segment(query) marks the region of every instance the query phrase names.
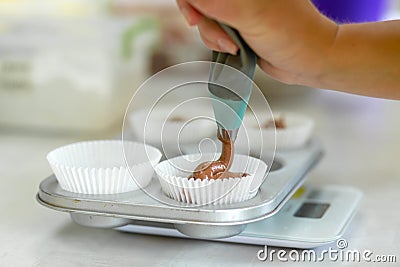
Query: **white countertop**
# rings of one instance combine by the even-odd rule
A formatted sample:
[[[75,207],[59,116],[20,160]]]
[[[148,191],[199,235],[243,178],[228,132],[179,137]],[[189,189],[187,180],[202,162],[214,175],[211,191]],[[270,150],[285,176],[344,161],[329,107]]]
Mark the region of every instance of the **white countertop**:
[[[260,246],[233,244],[121,233],[116,231],[86,228],[72,222],[68,214],[54,211],[40,206],[35,199],[39,182],[51,173],[45,157],[47,152],[58,146],[78,140],[72,137],[30,136],[0,131],[0,193],[1,197],[0,206],[2,213],[0,226],[0,266],[7,266],[186,266],[266,266],[271,263],[258,261],[256,254]],[[310,175],[307,183],[352,185],[364,191],[364,198],[360,209],[346,235],[350,249],[368,249],[376,253],[397,255],[397,262],[380,266],[399,266],[400,256],[400,102],[373,99],[330,92],[316,91],[303,97],[287,98],[272,103],[273,109],[282,109],[302,112],[313,117],[316,122],[316,135],[321,139],[326,152],[324,159]],[[281,265],[286,264],[276,261],[272,264]]]

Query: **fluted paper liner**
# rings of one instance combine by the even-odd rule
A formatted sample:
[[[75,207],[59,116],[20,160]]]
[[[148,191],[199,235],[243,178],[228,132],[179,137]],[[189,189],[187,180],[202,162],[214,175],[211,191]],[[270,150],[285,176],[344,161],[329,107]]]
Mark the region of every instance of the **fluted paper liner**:
[[[189,113],[183,113],[175,114],[175,116],[170,115],[171,108],[163,107],[165,108],[158,108],[150,111],[144,110],[140,110],[132,113],[129,118],[131,130],[139,140],[144,140],[153,145],[176,146],[179,144],[188,144],[196,142],[204,138],[212,138],[216,131],[215,124],[213,121],[203,119],[201,120],[191,120],[196,117],[195,112],[191,110],[187,111]],[[175,117],[183,121],[177,121],[169,120]],[[184,132],[180,130],[185,129]]]
[[[286,150],[299,148],[305,145],[310,138],[314,127],[314,121],[309,117],[304,115],[284,112],[274,114],[275,119],[282,117],[286,120],[287,128],[281,129],[267,128],[259,128],[260,126],[249,117],[245,117],[244,123],[246,130],[241,129],[237,138],[236,143],[239,149],[244,149],[248,146],[250,146],[251,151],[257,154],[259,151],[262,143],[264,149],[273,149],[275,146],[275,135],[276,137],[276,148]],[[260,121],[261,127],[266,121]]]
[[[150,183],[154,171],[154,167],[159,161],[161,157],[161,152],[155,148],[141,143],[126,141],[111,140],[107,141],[92,141],[75,143],[55,149],[47,155],[47,159],[62,189],[72,192],[87,194],[109,194],[120,193],[137,190],[146,186]],[[124,157],[124,150],[126,157],[126,163]]]
[[[215,160],[215,154],[192,154],[178,157],[167,160],[160,163],[154,168],[161,184],[163,192],[169,197],[175,200],[182,202],[201,205],[208,204],[231,204],[247,200],[255,196],[267,171],[267,166],[265,162],[255,158],[243,155],[235,155],[230,171],[250,174],[248,176],[239,178],[207,179],[200,179],[188,178],[197,165],[205,161]]]

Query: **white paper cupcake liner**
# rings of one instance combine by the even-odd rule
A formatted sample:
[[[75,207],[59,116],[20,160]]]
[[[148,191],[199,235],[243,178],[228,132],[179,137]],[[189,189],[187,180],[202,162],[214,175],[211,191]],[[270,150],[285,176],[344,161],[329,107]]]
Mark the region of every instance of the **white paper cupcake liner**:
[[[129,116],[130,127],[132,131],[138,139],[147,143],[157,146],[168,146],[177,147],[181,144],[197,143],[201,139],[214,136],[216,132],[215,122],[204,118],[207,117],[203,113],[190,110],[185,113],[183,111],[173,112],[174,108],[172,107],[159,107],[152,110],[147,109],[134,112]],[[175,118],[179,120],[171,120]],[[212,118],[212,115],[207,116]]]
[[[265,176],[267,169],[266,163],[258,159],[242,155],[235,155],[230,171],[250,174],[248,176],[240,178],[206,179],[200,180],[201,179],[188,178],[197,165],[205,161],[215,160],[215,154],[192,154],[178,157],[161,162],[155,168],[158,177],[162,187],[163,192],[169,197],[175,200],[182,202],[200,205],[211,204],[231,204],[247,200],[255,196]]]
[[[259,128],[259,125],[252,121],[244,121],[244,127],[247,129],[241,129],[238,136],[236,143],[240,150],[249,147],[251,152],[258,155],[262,144],[263,149],[274,149],[275,145],[275,135],[276,137],[276,148],[279,150],[284,150],[297,149],[302,147],[307,143],[311,136],[314,126],[314,122],[311,118],[304,115],[283,112],[281,113],[275,113],[273,118],[278,118],[282,116],[285,120],[287,127],[282,129],[266,128]],[[266,122],[259,122],[262,124]]]
[[[161,157],[161,152],[156,148],[140,143],[128,141],[108,140],[110,141],[92,141],[76,143],[58,148],[52,151],[47,155],[47,159],[62,189],[75,193],[92,194],[108,194],[121,193],[135,190],[146,187],[150,182],[154,171],[154,167],[159,161]],[[124,157],[124,151],[126,158],[126,163]]]

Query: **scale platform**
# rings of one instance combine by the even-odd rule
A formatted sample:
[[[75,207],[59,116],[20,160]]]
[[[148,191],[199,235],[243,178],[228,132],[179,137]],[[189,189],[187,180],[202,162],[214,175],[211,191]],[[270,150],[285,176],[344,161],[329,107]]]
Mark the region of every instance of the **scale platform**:
[[[54,175],[43,180],[40,184],[37,199],[39,203],[49,208],[70,213],[72,218],[76,223],[90,227],[113,228],[131,225],[158,225],[161,230],[163,224],[168,229],[177,229],[180,233],[193,238],[212,239],[232,237],[241,233],[249,223],[248,229],[252,229],[252,223],[263,220],[276,214],[285,204],[304,182],[306,175],[320,159],[322,154],[321,146],[318,140],[314,138],[302,149],[290,151],[280,151],[276,153],[273,165],[258,193],[254,198],[244,202],[226,205],[217,205],[197,206],[178,202],[165,196],[156,177],[152,179],[151,183],[146,187],[146,192],[139,190],[120,194],[102,195],[92,195],[72,193],[61,189]]]
[[[330,244],[342,237],[357,211],[362,195],[361,191],[352,187],[331,185],[319,186],[306,185],[301,187],[283,207],[279,212],[272,217],[248,224],[246,228],[238,235],[226,238],[216,239],[212,241],[258,245],[262,245],[308,249]],[[115,230],[132,233],[141,234],[165,236],[183,238],[192,238],[177,231],[173,224],[141,221],[133,221],[128,225],[119,227]]]

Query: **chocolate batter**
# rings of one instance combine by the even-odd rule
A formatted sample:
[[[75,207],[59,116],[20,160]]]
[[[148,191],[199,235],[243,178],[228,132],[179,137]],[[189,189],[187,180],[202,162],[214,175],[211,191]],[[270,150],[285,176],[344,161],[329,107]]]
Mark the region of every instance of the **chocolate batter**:
[[[177,116],[175,116],[173,117],[169,119],[167,119],[171,122],[184,122],[185,121],[184,118]]]
[[[283,116],[279,117],[274,120],[272,119],[268,121],[263,125],[262,124],[262,128],[272,128],[274,125],[276,129],[282,129],[286,128],[286,124],[285,120]]]
[[[234,144],[226,130],[222,130],[223,133],[221,137],[219,130],[217,134],[218,139],[222,142],[222,151],[219,159],[216,161],[203,162],[196,167],[192,175],[189,176],[189,178],[199,179],[203,180],[204,179],[212,179],[231,178],[229,177],[235,178],[239,178],[248,176],[248,173],[237,173],[229,172],[229,168],[230,168],[233,161],[234,153]]]

